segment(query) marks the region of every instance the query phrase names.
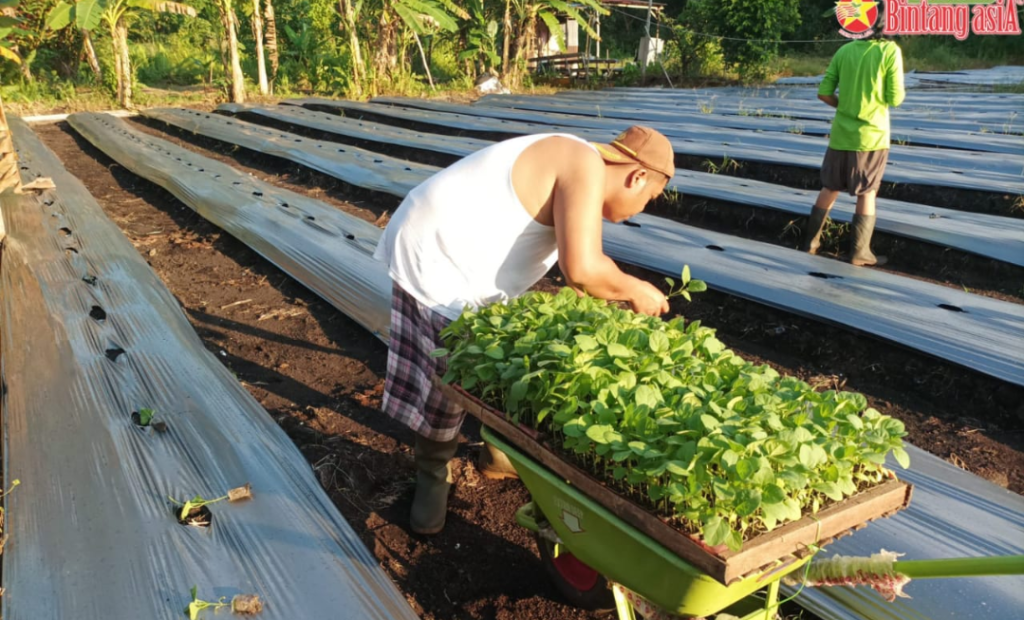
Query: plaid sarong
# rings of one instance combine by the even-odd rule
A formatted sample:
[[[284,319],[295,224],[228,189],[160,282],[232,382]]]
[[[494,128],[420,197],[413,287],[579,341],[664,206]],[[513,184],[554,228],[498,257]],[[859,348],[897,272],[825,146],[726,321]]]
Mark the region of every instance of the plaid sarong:
[[[439,331],[449,324],[450,320],[426,307],[397,284],[393,283],[389,350],[387,362],[387,373],[381,410],[426,438],[441,442],[455,438],[459,433],[465,414],[463,410],[449,401],[431,382],[432,375],[443,376],[447,369],[447,359],[430,357],[432,351],[442,346],[438,336]]]

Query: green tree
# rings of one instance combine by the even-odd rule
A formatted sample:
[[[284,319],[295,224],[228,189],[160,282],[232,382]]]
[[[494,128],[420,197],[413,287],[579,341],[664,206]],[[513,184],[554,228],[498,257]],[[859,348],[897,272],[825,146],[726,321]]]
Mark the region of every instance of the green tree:
[[[234,103],[243,103],[245,99],[244,78],[241,68],[237,32],[238,19],[235,13],[233,0],[216,0],[228,48],[224,61],[225,65],[224,69],[229,82],[229,100]]]
[[[795,31],[800,24],[800,0],[691,0],[681,17],[685,25],[699,32],[709,33],[723,37],[719,40],[726,61],[734,65],[742,80],[764,79],[768,74],[770,63],[778,56],[779,42],[786,35]]]
[[[112,40],[116,81],[116,97],[118,105],[128,109],[132,107],[132,88],[133,76],[128,47],[128,27],[145,12],[175,13],[195,17],[195,9],[182,3],[158,0],[80,0],[72,4],[62,1],[51,11],[47,19],[47,26],[53,30],[60,30],[74,23],[77,28],[86,33],[93,31],[103,23],[107,28]]]

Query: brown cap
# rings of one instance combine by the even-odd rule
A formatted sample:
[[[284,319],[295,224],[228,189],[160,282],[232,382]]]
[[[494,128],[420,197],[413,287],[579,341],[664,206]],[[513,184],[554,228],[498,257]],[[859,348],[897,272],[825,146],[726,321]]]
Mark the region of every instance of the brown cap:
[[[592,143],[606,162],[614,164],[638,163],[646,168],[662,173],[670,180],[674,175],[674,151],[668,139],[662,134],[657,131],[647,127],[636,125],[627,129],[609,144]]]

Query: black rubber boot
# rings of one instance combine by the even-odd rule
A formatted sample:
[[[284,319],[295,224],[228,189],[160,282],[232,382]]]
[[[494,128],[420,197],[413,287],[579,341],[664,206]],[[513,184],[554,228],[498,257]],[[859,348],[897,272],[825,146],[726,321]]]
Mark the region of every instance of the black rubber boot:
[[[437,534],[444,528],[447,510],[448,493],[450,488],[450,474],[449,463],[456,451],[458,443],[457,437],[447,442],[439,442],[417,435],[415,444],[414,457],[417,473],[417,483],[410,518],[410,526],[413,532],[420,534]]]
[[[882,266],[888,261],[886,256],[875,256],[870,249],[871,240],[877,216],[855,215],[852,221],[852,229],[851,250],[848,261],[855,266]]]
[[[817,254],[820,247],[820,238],[826,223],[829,211],[815,206],[812,210],[808,218],[804,239],[801,249],[811,254]]]

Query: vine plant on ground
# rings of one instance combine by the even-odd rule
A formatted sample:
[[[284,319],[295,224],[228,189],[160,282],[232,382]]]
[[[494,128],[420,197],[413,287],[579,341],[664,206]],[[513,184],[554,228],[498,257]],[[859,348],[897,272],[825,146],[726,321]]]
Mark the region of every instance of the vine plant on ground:
[[[702,537],[706,545],[740,549],[743,541],[884,481],[892,474],[883,466],[890,451],[903,468],[910,463],[902,444],[904,424],[869,407],[862,394],[834,391],[818,392],[798,378],[781,376],[767,365],[753,365],[726,348],[711,329],[679,316],[668,321],[641,315],[564,288],[558,295],[537,292],[465,313],[440,333],[447,348],[434,353],[449,356],[444,382],[456,382],[517,423],[536,429],[550,445],[626,495],[659,514],[684,532]],[[684,269],[682,289],[672,292],[683,296],[702,288]]]

